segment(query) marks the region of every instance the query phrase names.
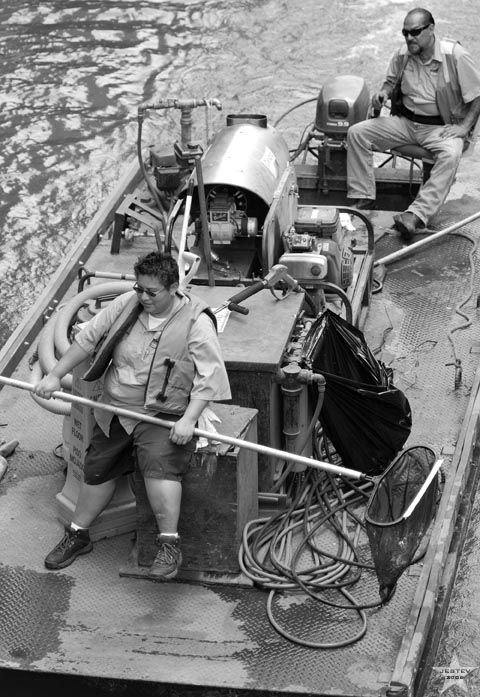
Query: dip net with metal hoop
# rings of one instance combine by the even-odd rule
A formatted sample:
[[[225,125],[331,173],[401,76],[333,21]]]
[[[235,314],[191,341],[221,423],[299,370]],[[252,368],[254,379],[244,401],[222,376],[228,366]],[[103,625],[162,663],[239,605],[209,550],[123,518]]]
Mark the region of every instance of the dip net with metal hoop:
[[[433,450],[423,446],[413,446],[400,453],[376,483],[365,513],[366,529],[378,579],[380,595],[383,601],[387,601],[393,592],[397,581],[404,570],[415,561],[415,557],[424,536],[430,526],[438,497],[438,478],[437,473],[440,465]]]

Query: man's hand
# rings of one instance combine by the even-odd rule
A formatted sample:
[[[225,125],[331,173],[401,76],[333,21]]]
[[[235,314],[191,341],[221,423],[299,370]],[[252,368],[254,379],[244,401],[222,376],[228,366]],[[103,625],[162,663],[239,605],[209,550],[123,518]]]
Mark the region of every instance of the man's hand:
[[[372,99],[372,106],[375,111],[380,111],[385,104],[389,97],[388,91],[382,90],[377,93],[373,94]]]
[[[449,124],[442,127],[441,134],[442,138],[459,138],[463,139],[468,136],[469,130],[461,124]]]

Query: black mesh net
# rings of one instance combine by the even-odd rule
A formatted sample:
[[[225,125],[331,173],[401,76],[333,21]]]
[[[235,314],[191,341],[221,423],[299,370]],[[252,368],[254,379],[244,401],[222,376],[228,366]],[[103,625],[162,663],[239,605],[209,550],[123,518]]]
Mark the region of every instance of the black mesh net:
[[[414,561],[421,542],[433,519],[437,502],[438,488],[438,477],[434,476],[423,493],[419,495],[436,461],[435,452],[426,446],[413,446],[399,454],[378,480],[366,509],[366,527],[379,584],[379,590],[382,600],[386,601],[391,595],[398,579],[406,568]]]

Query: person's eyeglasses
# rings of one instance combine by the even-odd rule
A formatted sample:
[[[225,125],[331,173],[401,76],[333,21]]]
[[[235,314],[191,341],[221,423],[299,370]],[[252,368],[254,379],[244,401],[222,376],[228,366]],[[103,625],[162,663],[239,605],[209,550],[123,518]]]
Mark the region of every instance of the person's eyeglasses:
[[[405,29],[402,29],[402,33],[405,38],[409,35],[413,37],[416,37],[420,35],[424,30],[430,26],[430,24],[428,24],[421,27],[409,30]]]
[[[135,283],[133,287],[133,290],[140,295],[141,295],[145,292],[149,297],[153,298],[157,296],[165,290],[164,288],[162,289],[154,290],[145,288],[141,286],[137,283]]]

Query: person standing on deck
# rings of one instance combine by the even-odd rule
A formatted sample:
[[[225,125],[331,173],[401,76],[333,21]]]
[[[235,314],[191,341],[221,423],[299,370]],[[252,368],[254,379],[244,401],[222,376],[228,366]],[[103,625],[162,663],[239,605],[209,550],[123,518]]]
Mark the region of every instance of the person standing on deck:
[[[394,225],[406,242],[410,241],[416,230],[426,225],[444,203],[454,179],[462,153],[469,142],[480,112],[480,74],[470,55],[459,42],[436,37],[434,17],[427,9],[417,8],[407,12],[402,31],[406,43],[392,57],[384,84],[379,92],[373,95],[372,108],[377,112],[394,95],[394,89],[398,82],[401,91],[394,115],[374,118],[352,125],[347,134],[347,196],[355,201],[350,205],[362,209],[374,208],[375,202],[375,184],[372,150],[383,151],[403,145],[419,145],[432,153],[434,162],[429,178],[421,187],[416,198],[406,211],[394,217]]]
[[[142,414],[148,414],[175,422],[171,430],[141,421],[98,410],[94,412],[96,421],[84,465],[84,481],[81,487],[71,525],[66,527],[64,537],[45,558],[45,566],[52,570],[62,569],[93,548],[88,529],[109,502],[115,490],[117,478],[132,471],[132,448],[138,467],[144,478],[147,495],[158,525],[158,552],[149,573],[150,578],[162,580],[175,578],[182,560],[177,526],[181,509],[182,479],[195,448],[194,429],[200,415],[210,401],[223,401],[231,398],[229,383],[218,340],[214,316],[204,302],[179,291],[178,263],[168,254],[153,252],[138,259],[134,267],[136,282],[132,290],[117,297],[82,328],[67,351],[50,372],[32,390],[38,395],[48,399],[60,386],[60,379],[89,356],[96,355],[84,379],[95,380],[104,375],[104,402]]]

